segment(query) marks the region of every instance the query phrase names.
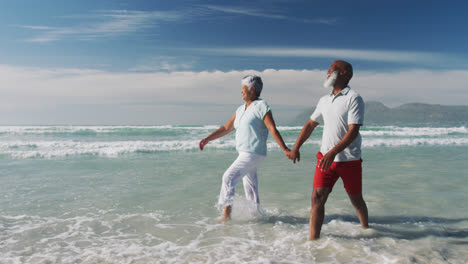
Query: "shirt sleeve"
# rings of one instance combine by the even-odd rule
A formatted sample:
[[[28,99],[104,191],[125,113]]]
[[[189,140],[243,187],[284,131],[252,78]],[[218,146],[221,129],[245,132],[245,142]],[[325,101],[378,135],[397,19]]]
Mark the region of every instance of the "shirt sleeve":
[[[310,117],[310,119],[316,122],[317,122],[317,120],[321,115],[320,104],[321,106],[321,100],[319,100],[319,102],[316,107],[313,113]]]
[[[349,109],[348,112],[348,124],[358,124],[362,125],[364,122],[364,117],[365,105],[363,100],[361,96],[356,96],[350,103]]]
[[[262,101],[261,100],[257,106],[257,112],[259,116],[260,119],[263,119],[266,114],[271,110],[269,105],[268,104],[268,103],[263,100]]]

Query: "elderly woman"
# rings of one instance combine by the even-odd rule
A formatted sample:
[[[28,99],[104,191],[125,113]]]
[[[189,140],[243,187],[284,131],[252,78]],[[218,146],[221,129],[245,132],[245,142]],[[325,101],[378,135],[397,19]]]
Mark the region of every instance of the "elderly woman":
[[[227,221],[230,217],[235,189],[236,184],[243,178],[245,194],[247,199],[259,203],[257,173],[257,167],[264,159],[267,153],[267,143],[268,131],[270,132],[286,156],[290,155],[290,150],[288,149],[276,127],[269,105],[263,100],[259,98],[263,87],[262,79],[258,76],[248,75],[242,79],[241,84],[242,84],[241,95],[246,104],[240,105],[229,121],[200,142],[199,146],[201,150],[211,141],[224,136],[236,129],[236,148],[239,154],[237,158],[233,163],[226,171],[223,176],[221,189],[218,204],[224,206],[224,212],[223,221]]]

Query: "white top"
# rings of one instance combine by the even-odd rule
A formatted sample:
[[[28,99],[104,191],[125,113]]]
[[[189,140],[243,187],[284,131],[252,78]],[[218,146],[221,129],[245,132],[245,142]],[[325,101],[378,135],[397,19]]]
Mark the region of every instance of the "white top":
[[[324,96],[320,99],[314,112],[310,118],[315,121],[321,115],[324,121],[324,125],[322,141],[320,151],[325,154],[338,144],[343,138],[349,129],[347,125],[354,124],[363,124],[364,118],[364,112],[365,106],[362,97],[348,86],[335,96],[333,93]],[[341,152],[337,154],[334,160],[335,162],[339,162],[357,160],[361,159],[361,136],[359,133],[355,140],[346,148]]]
[[[246,110],[246,104],[239,106],[236,112],[236,117],[234,122],[234,126],[236,129],[236,148],[238,152],[243,152],[254,153],[259,155],[266,156],[267,152],[267,147],[266,143],[268,136],[268,130],[264,122],[263,118],[270,110],[269,106],[263,99],[259,99],[252,102]]]

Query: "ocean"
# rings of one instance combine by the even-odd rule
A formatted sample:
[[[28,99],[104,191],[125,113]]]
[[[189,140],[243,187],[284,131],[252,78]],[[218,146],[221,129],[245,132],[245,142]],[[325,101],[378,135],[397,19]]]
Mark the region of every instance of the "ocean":
[[[326,213],[321,240],[308,241],[310,201],[316,153],[319,149],[322,130],[319,126],[301,150],[301,161],[295,165],[285,157],[270,135],[268,146],[268,156],[259,168],[259,189],[261,205],[259,210],[244,198],[242,183],[237,186],[231,221],[226,224],[219,223],[221,212],[216,205],[223,173],[236,158],[234,133],[209,143],[202,152],[198,150],[198,142],[216,129],[219,125],[169,126],[0,126],[0,263],[320,263],[467,263],[468,249],[468,127],[422,127],[364,126],[361,130],[363,141],[363,194],[369,209],[369,229],[362,230],[340,180],[336,185],[326,204]],[[292,147],[302,127],[278,127],[288,146]]]

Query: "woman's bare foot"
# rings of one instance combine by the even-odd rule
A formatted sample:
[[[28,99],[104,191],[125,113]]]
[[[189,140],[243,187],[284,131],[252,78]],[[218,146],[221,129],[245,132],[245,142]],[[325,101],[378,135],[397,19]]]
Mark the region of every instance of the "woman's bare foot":
[[[230,220],[231,216],[231,212],[232,208],[229,204],[228,206],[226,206],[224,210],[224,214],[221,220],[221,222],[228,222],[226,221]]]

